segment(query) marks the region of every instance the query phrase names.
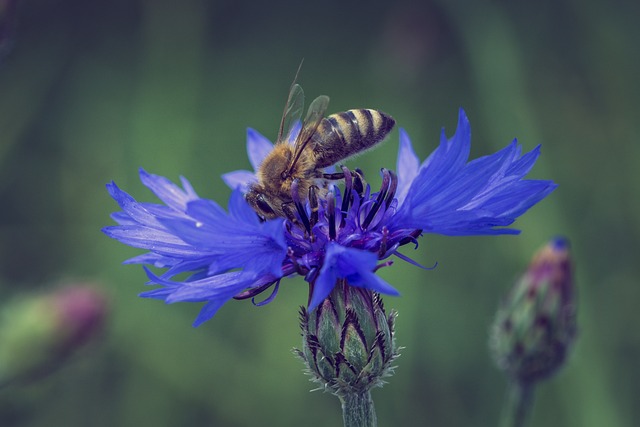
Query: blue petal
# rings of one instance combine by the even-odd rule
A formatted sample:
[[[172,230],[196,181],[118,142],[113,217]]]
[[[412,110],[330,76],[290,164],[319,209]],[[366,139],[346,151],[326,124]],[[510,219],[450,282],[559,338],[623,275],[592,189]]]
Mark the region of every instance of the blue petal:
[[[414,195],[423,195],[432,192],[438,191],[443,187],[447,187],[451,181],[456,179],[460,170],[463,168],[468,158],[470,147],[470,129],[468,121],[461,109],[458,123],[458,127],[453,137],[448,141],[442,129],[440,146],[421,164],[419,175],[413,181],[410,191]]]
[[[222,301],[224,300],[213,300],[215,301],[210,301],[205,304],[199,313],[196,319],[191,326],[197,327],[206,321],[211,319],[217,312],[221,306],[228,300]]]
[[[398,183],[396,195],[400,205],[404,200],[411,184],[417,175],[420,165],[419,159],[415,153],[408,135],[404,129],[400,129],[400,139],[396,171],[397,171]]]
[[[120,189],[114,182],[110,182],[106,187],[110,195],[119,205],[123,212],[114,217],[120,223],[124,222],[130,224],[139,223],[161,227],[156,217],[135,201],[135,199],[125,192]],[[127,217],[121,215],[123,214]]]
[[[166,267],[171,266],[175,264],[177,260],[171,257],[164,257],[160,255],[149,252],[136,256],[125,261],[124,264],[146,264],[153,265],[157,267]]]
[[[199,197],[193,188],[188,180],[182,176],[180,176],[180,178],[184,191],[189,198],[191,200],[199,198]]]
[[[249,287],[255,280],[255,275],[252,273],[238,272],[230,272],[191,282],[185,282],[184,285],[175,290],[166,300],[167,303],[184,302],[199,302],[222,298],[226,301],[235,295]]]
[[[127,214],[123,212],[115,212],[110,215],[110,216],[115,222],[121,225],[137,225],[138,223],[134,220]]]
[[[258,287],[275,280],[273,276],[263,276],[257,279],[254,274],[242,272],[232,272],[218,275],[191,282],[173,282],[157,276],[145,267],[145,271],[152,283],[161,285],[164,287],[139,294],[143,297],[164,300],[168,303],[183,302],[207,302],[196,319],[194,327],[213,317],[219,308],[241,291],[251,287]]]
[[[393,287],[373,273],[378,261],[377,254],[367,251],[343,246],[331,241],[327,246],[324,263],[316,280],[308,310],[311,311],[327,298],[333,289],[338,279],[346,279],[349,285],[361,287],[391,295],[400,295]]]
[[[555,189],[556,185],[552,181],[524,180],[524,176],[533,166],[539,154],[539,147],[522,156],[517,140],[496,153],[467,162],[470,144],[470,128],[467,118],[461,109],[456,134],[449,141],[443,135],[440,145],[421,166],[409,189],[404,202],[391,222],[390,229],[414,227],[429,232],[448,235],[515,234],[516,230],[494,228],[508,226],[520,215]]]
[[[165,231],[151,229],[139,226],[111,226],[102,229],[103,233],[110,237],[130,246],[151,250],[161,255],[181,257],[202,256],[201,252],[186,243],[178,237]]]
[[[214,201],[206,199],[191,201],[185,209],[188,217],[202,224],[206,224],[211,227],[224,229],[228,219],[227,214],[223,208]]]
[[[167,303],[184,302],[201,302],[221,298],[226,300],[250,286],[255,280],[255,275],[242,272],[233,272],[222,274],[191,282],[176,282],[161,278],[153,273],[148,268],[143,267],[151,283],[162,285],[166,291],[166,294],[164,298]],[[152,295],[158,295],[154,291],[143,292],[140,296],[145,297]]]
[[[250,162],[255,172],[262,162],[273,149],[273,144],[268,139],[252,128],[247,128],[247,151]]]
[[[216,253],[220,246],[218,240],[218,235],[214,229],[191,219],[171,219],[162,221],[168,232],[185,242],[190,246],[199,251],[209,253]]]
[[[222,175],[222,178],[226,185],[233,190],[238,189],[244,193],[246,193],[249,186],[253,183],[257,182],[257,179],[254,173],[244,170],[238,170],[236,171],[230,172]]]
[[[233,192],[230,199],[228,212],[211,200],[199,199],[187,181],[182,179],[184,191],[164,178],[149,174],[141,170],[141,178],[148,187],[170,206],[137,202],[113,183],[107,184],[107,189],[123,210],[113,216],[122,225],[106,227],[102,230],[106,235],[130,246],[151,250],[151,254],[144,258],[135,258],[130,262],[142,262],[153,261],[153,265],[170,267],[168,274],[173,275],[193,269],[199,275],[204,271],[213,274],[236,269],[281,276],[281,266],[286,254],[287,248],[281,219],[261,223],[238,189]]]
[[[282,220],[276,220],[261,224],[256,221],[253,215],[249,223],[236,220],[228,215],[221,216],[213,215],[210,208],[207,212],[206,207],[212,208],[213,202],[204,200],[189,203],[188,212],[194,217],[199,217],[204,220],[204,214],[210,214],[214,217],[219,217],[216,222],[207,217],[207,222],[198,222],[191,220],[171,220],[163,221],[167,229],[204,254],[211,254],[210,274],[238,268],[253,271],[257,273],[266,272],[276,275],[281,275],[281,266],[286,254],[287,248],[282,227]],[[194,214],[197,209],[199,213]]]
[[[224,300],[220,299],[211,300],[204,305],[196,319],[193,324],[193,327],[197,327],[204,322],[212,318],[216,313],[219,308],[227,302],[230,298]],[[253,285],[256,287],[263,285],[262,280]],[[274,295],[272,293],[271,299]]]
[[[168,206],[179,211],[183,211],[187,203],[198,198],[196,194],[185,191],[181,189],[166,178],[156,175],[149,174],[141,168],[139,172],[142,183],[146,186],[161,200]],[[188,189],[192,189],[187,180],[182,178],[183,184],[185,181],[188,185]]]
[[[162,260],[153,264],[157,267],[171,267],[163,273],[162,278],[170,279],[174,276],[183,273],[189,272],[193,273],[189,278],[189,280],[195,280],[208,268],[212,261],[210,256],[200,256],[202,257],[184,258],[185,259],[174,258],[174,262],[172,264],[162,265]]]
[[[509,175],[518,175],[523,176],[527,174],[532,168],[540,154],[541,145],[538,146],[528,153],[527,153],[514,162],[506,172]],[[514,139],[513,143],[517,145],[517,139]]]
[[[245,223],[250,224],[257,226],[260,224],[259,218],[255,211],[251,208],[244,198],[243,194],[239,191],[234,191],[231,195],[228,206],[229,214],[236,219]]]

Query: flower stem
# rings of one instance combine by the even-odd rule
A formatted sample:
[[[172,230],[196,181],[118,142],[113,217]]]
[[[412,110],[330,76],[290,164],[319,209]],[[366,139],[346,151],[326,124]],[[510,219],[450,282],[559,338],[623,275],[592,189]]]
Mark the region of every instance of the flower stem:
[[[533,405],[534,385],[517,381],[513,381],[509,386],[504,407],[500,427],[525,427]]]
[[[377,422],[374,405],[370,391],[368,390],[361,393],[350,393],[339,396],[342,406],[344,427],[377,427]]]

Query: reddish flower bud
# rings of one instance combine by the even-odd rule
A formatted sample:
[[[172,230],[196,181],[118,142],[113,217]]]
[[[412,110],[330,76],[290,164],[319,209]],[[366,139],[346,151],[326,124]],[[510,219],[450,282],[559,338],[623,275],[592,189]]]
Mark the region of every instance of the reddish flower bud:
[[[557,237],[535,254],[527,270],[515,285],[498,311],[493,327],[491,345],[498,366],[517,382],[529,384],[552,375],[563,365],[576,334],[575,292],[573,278],[573,270],[568,241]]]
[[[2,307],[0,314],[0,385],[16,380],[27,381],[54,369],[64,362],[74,351],[98,335],[102,330],[107,310],[107,302],[105,296],[93,287],[79,284],[56,290],[51,293],[27,296],[17,299]]]

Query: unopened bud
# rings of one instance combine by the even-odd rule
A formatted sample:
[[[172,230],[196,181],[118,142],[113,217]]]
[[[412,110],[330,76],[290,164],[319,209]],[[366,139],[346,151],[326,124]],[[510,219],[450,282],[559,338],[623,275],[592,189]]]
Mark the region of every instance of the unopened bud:
[[[102,293],[92,287],[81,285],[76,285],[57,290],[49,294],[24,297],[5,305],[0,312],[0,385],[16,380],[28,380],[36,376],[44,374],[60,365],[72,352],[92,339],[102,330],[107,308],[106,299]]]
[[[320,383],[324,388],[339,396],[368,392],[373,387],[380,386],[385,382],[381,379],[393,373],[392,361],[399,356],[394,339],[394,329],[395,312],[386,315],[381,298],[378,294],[367,289],[350,286],[343,280],[339,280],[330,296],[309,314],[303,307],[300,314],[303,339],[303,349],[295,351],[304,361],[313,381]]]
[[[499,309],[494,322],[491,340],[491,346],[498,366],[514,380],[524,384],[529,384],[554,374],[564,362],[576,335],[576,323],[575,292],[573,278],[573,268],[568,241],[557,237],[535,254],[527,270],[517,282]]]

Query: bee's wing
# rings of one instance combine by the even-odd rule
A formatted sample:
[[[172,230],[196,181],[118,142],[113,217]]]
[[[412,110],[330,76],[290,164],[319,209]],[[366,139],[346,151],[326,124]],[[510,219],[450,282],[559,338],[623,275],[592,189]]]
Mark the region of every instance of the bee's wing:
[[[329,101],[329,96],[321,95],[314,100],[309,107],[308,111],[294,145],[294,153],[289,168],[289,173],[290,173],[313,135],[321,122],[328,107]]]
[[[290,137],[290,134],[300,120],[304,106],[304,93],[300,85],[293,83],[290,90],[287,102],[284,109],[278,134],[277,143],[281,142]]]

